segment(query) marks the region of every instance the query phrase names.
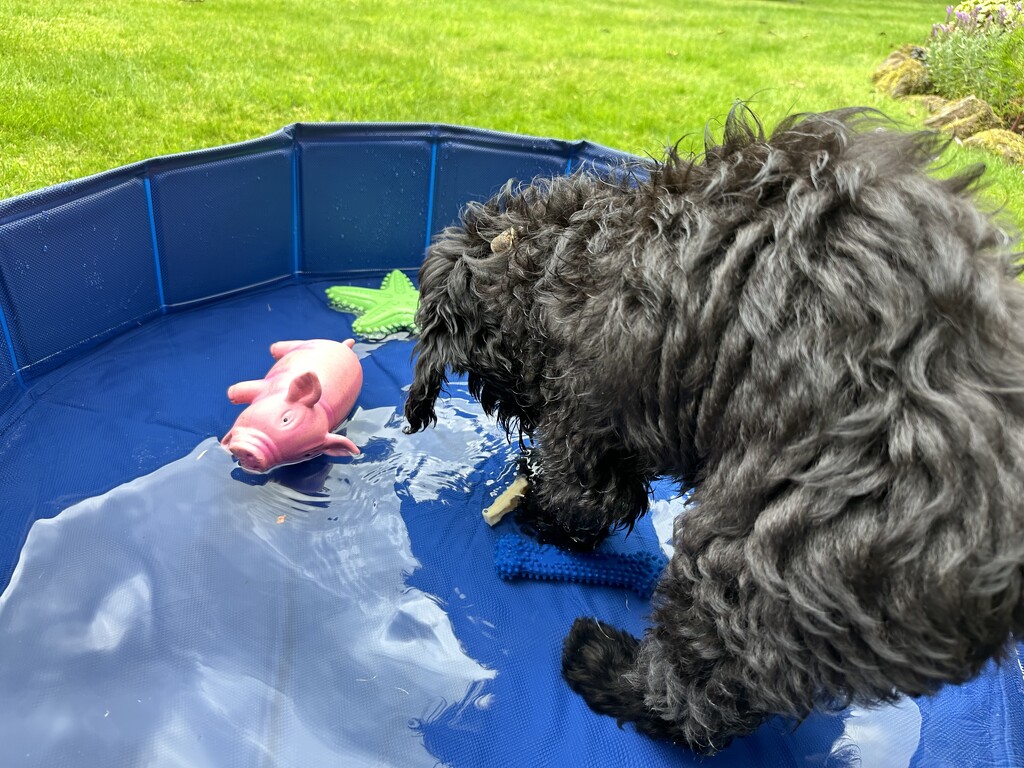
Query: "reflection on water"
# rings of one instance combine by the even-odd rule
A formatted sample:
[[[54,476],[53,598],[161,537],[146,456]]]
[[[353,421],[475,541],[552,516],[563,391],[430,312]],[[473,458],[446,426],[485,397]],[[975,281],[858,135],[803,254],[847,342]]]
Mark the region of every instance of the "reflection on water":
[[[880,768],[908,768],[919,744],[922,719],[919,707],[912,699],[904,698],[892,705],[869,709],[851,707],[848,711],[844,723],[844,734],[834,745],[832,754],[858,758],[859,762],[849,761],[848,765],[876,766]]]
[[[398,488],[418,500],[434,498],[443,487],[456,487],[502,440],[478,411],[455,399],[437,405],[461,411],[441,415],[447,428],[407,438],[399,415],[388,409],[358,411],[346,431],[365,454],[336,464],[324,459],[257,478],[236,472],[230,456],[212,439],[202,442],[189,456],[33,526],[14,577],[0,601],[0,751],[3,766],[249,766],[434,766],[412,724],[467,700],[495,673],[465,655],[438,600],[406,585],[405,577],[418,567],[399,508]]]

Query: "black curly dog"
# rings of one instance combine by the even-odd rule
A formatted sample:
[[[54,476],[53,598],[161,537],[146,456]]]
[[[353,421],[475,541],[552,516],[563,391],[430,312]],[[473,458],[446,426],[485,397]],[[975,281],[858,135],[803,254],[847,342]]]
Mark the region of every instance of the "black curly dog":
[[[722,141],[697,158],[645,163],[614,179],[580,173],[505,189],[485,204],[474,204],[434,242],[421,269],[418,356],[405,414],[412,433],[435,421],[434,404],[449,371],[464,375],[487,412],[535,439],[532,510],[543,532],[585,548],[646,512],[649,482],[663,474],[694,490],[695,506],[675,522],[675,552],[654,596],[651,627],[641,641],[589,618],[577,620],[563,648],[563,676],[594,710],[703,752],[715,752],[775,714],[800,720],[816,709],[885,702],[969,680],[1024,627],[1024,291],[1013,240],[972,199],[981,168],[942,181],[926,170],[944,147],[935,135],[884,130],[880,119],[861,109],[789,118],[767,138],[759,122],[741,105],[729,115]]]

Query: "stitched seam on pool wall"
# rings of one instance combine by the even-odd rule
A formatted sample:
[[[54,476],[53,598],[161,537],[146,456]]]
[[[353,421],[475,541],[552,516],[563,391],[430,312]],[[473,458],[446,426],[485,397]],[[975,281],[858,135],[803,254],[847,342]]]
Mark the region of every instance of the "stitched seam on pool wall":
[[[143,178],[146,197],[151,235],[155,270],[161,313],[166,314],[167,309],[166,305],[162,275],[160,263],[153,199],[150,178],[147,176]]]
[[[2,331],[14,371],[15,377],[22,390],[27,390],[27,387],[22,377],[16,355],[12,337],[10,333],[5,313],[2,306],[0,306],[0,329]]]
[[[427,198],[428,208],[427,207],[425,242],[424,247],[424,256],[430,245],[432,233],[432,220],[433,216],[434,200],[436,192],[436,171],[439,129],[435,124],[432,130],[430,170],[428,183],[429,185]]]
[[[300,243],[301,228],[300,207],[300,146],[297,139],[293,134],[292,161],[292,201],[293,257],[292,272],[293,276],[298,276],[302,270],[300,268],[300,256],[301,252]]]

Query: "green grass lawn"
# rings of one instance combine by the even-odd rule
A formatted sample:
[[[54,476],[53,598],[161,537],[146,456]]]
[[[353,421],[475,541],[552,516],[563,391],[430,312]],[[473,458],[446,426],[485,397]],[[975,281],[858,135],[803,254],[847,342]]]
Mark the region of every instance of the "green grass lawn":
[[[770,125],[786,113],[858,104],[879,107],[912,125],[923,117],[873,92],[870,76],[875,66],[900,43],[924,41],[932,24],[945,18],[945,3],[916,0],[734,0],[697,3],[624,0],[516,0],[512,2],[397,0],[4,0],[0,6],[0,198],[152,156],[253,138],[295,121],[438,121],[567,139],[586,138],[631,152],[660,154],[665,145],[684,137],[683,148],[698,150],[706,122],[722,119],[735,99],[746,99]],[[990,197],[1024,223],[1024,173],[992,160]],[[952,162],[961,166],[983,156],[955,147]]]

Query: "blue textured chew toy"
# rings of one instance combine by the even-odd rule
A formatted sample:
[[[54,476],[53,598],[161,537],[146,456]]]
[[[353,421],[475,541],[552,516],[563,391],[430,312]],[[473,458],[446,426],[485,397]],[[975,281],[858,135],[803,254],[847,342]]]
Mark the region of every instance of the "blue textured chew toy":
[[[515,534],[506,534],[498,540],[495,552],[495,563],[499,576],[503,579],[527,578],[541,580],[565,581],[630,589],[645,599],[650,597],[667,562],[662,553],[638,552],[630,554],[608,553],[577,553],[567,552],[550,545],[544,545]]]

